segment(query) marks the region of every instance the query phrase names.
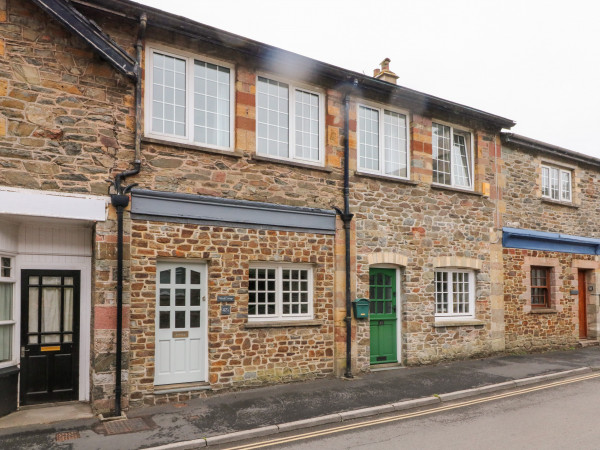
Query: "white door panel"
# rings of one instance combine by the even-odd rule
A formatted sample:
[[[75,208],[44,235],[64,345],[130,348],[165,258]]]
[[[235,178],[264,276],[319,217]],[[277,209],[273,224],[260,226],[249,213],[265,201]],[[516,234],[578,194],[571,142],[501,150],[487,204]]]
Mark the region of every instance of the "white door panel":
[[[207,376],[207,350],[206,289],[207,285],[206,264],[187,264],[181,263],[157,263],[156,330],[156,338],[158,342],[156,349],[156,369],[155,385],[205,381]]]

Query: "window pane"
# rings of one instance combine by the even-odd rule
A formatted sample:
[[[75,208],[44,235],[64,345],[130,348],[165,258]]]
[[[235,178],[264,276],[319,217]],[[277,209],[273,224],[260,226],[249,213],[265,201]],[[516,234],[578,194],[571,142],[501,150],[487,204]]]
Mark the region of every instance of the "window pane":
[[[230,69],[200,61],[195,61],[194,68],[194,141],[201,143],[226,147],[230,147],[230,90],[231,86],[230,75]]]
[[[8,361],[12,359],[12,343],[13,325],[4,325],[0,327],[0,362]]]
[[[13,285],[9,283],[0,283],[0,321],[11,320],[13,319],[12,315],[13,293]]]
[[[191,284],[200,284],[201,282],[201,277],[200,272],[192,270],[190,271],[191,279]]]
[[[185,328],[185,321],[186,311],[175,311],[175,328]]]
[[[176,289],[175,296],[175,306],[185,306],[186,304],[186,290],[184,289]]]
[[[45,332],[52,331],[60,331],[60,304],[61,288],[48,288],[46,287],[42,289],[42,327],[41,331]],[[48,342],[46,339],[42,342]]]
[[[550,196],[552,199],[559,200],[559,170],[555,168],[550,168]]]
[[[175,283],[178,284],[186,284],[186,269],[183,267],[177,267],[175,270]]]
[[[7,257],[4,257],[0,258],[0,276],[9,278],[10,276],[11,278],[11,259]]]
[[[257,96],[257,108],[258,112],[257,123],[258,144],[257,151],[260,154],[279,157],[289,157],[289,148],[288,144],[289,138],[289,121],[288,117],[289,109],[288,90],[289,88],[287,84],[267,79],[262,77],[258,77],[257,84],[258,91]]]
[[[377,171],[379,170],[379,111],[374,109],[363,106],[359,106],[358,130],[359,140],[358,144],[359,152],[359,168]]]
[[[159,302],[160,306],[170,306],[170,289],[160,289]]]
[[[567,171],[561,171],[561,200],[566,201],[571,201],[571,173]]]
[[[170,312],[166,311],[161,311],[159,314],[159,328],[162,329],[166,329],[170,328]]]
[[[200,304],[200,290],[198,289],[191,289],[190,292],[190,306],[199,306]]]
[[[295,91],[296,96],[295,100],[296,104],[296,131],[295,156],[302,159],[319,160],[319,129],[318,125],[319,119],[319,112],[318,107],[319,101],[319,96],[315,94],[300,90]]]
[[[456,186],[463,187],[471,187],[471,181],[470,156],[468,136],[463,135],[455,132],[454,137],[454,145],[452,154],[453,160],[453,165],[452,169],[454,173],[454,182]]]
[[[152,123],[153,131],[159,133],[171,134],[179,136],[185,136],[185,132],[186,116],[185,112],[186,106],[186,60],[173,57],[154,52],[153,57],[154,64],[153,71],[153,84],[152,91],[154,95],[152,105]]]
[[[249,314],[254,315],[264,315],[275,314],[275,270],[255,269],[250,269],[249,288]]]
[[[190,314],[190,328],[199,328],[200,326],[200,311],[191,311]]]
[[[407,169],[408,157],[407,159],[406,120],[405,116],[394,112],[384,111],[384,144],[385,166],[385,174],[400,177],[407,177],[408,173]]]
[[[70,332],[68,331],[73,331],[73,288],[65,288],[64,291],[63,321],[63,331]]]
[[[444,272],[435,272],[435,285],[436,313],[441,314],[448,313],[448,286],[447,279],[448,273]]]
[[[550,196],[550,169],[547,167],[542,167],[542,195],[548,197]]]
[[[432,153],[433,175],[433,181],[436,183],[451,185],[450,158],[451,153],[450,144],[450,127],[434,123],[432,126]]]
[[[163,284],[170,284],[171,276],[171,271],[169,270],[164,270],[160,272],[160,283]]]
[[[29,288],[29,305],[28,332],[33,333],[38,331],[38,300],[39,288]]]

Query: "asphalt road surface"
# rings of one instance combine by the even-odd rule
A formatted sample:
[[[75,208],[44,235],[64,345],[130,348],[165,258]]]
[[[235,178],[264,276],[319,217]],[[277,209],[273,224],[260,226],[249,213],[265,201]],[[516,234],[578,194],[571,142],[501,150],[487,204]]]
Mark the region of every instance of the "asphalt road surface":
[[[403,449],[560,449],[600,449],[600,377],[579,381],[562,380],[552,387],[542,389],[529,387],[497,393],[492,400],[487,400],[489,396],[476,399],[465,399],[426,410],[345,423],[317,430],[307,430],[295,436],[285,436],[258,441],[246,446],[240,444],[229,446],[235,448],[304,449],[308,450],[363,449]],[[269,445],[271,440],[284,438],[291,441],[278,445]],[[322,433],[316,437],[310,437],[310,433]],[[344,426],[344,431],[335,431]]]

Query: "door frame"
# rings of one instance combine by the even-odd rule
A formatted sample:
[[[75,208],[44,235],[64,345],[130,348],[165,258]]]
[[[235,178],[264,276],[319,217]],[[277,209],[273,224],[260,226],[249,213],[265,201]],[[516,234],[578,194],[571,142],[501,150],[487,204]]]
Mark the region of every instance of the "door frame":
[[[200,383],[209,382],[210,363],[209,354],[209,345],[208,341],[209,337],[208,329],[209,325],[208,317],[210,313],[210,301],[209,288],[208,267],[209,263],[205,260],[183,259],[170,259],[166,258],[156,260],[156,276],[154,306],[155,319],[154,323],[155,351],[154,355],[155,373],[153,380],[153,385],[163,387],[170,384],[156,384],[156,379],[158,359],[158,345],[156,345],[157,333],[159,322],[159,315],[157,314],[158,294],[158,288],[159,264],[179,265],[187,267],[194,266],[198,267],[205,284],[204,295],[201,294],[201,322],[200,324],[202,336],[204,343],[202,351],[204,352],[204,369],[202,374],[203,380],[199,380],[194,382],[189,382],[183,383]],[[205,297],[205,301],[202,297]]]
[[[88,402],[90,399],[90,363],[91,329],[91,280],[92,272],[91,257],[82,256],[80,257],[71,257],[80,260],[76,263],[54,264],[47,263],[25,262],[23,260],[25,255],[16,255],[16,269],[19,275],[16,284],[16,290],[18,310],[18,316],[16,334],[19,338],[20,344],[22,311],[21,308],[21,292],[22,284],[20,275],[22,270],[75,270],[80,272],[80,294],[79,317],[79,388],[78,401]]]
[[[404,353],[403,349],[402,334],[403,329],[402,316],[403,307],[402,296],[403,291],[402,278],[402,272],[403,266],[392,264],[381,263],[379,264],[373,264],[368,267],[370,273],[370,269],[391,269],[395,271],[396,283],[396,354],[397,364],[403,364],[403,360],[402,358]]]

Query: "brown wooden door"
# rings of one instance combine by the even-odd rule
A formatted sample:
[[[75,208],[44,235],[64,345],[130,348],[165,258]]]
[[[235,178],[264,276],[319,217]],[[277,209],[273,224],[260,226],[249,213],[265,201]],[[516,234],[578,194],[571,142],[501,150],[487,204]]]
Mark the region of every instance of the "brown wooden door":
[[[581,340],[587,338],[587,320],[586,297],[587,290],[586,281],[586,275],[585,271],[581,270],[578,273],[578,279],[579,301],[579,336]]]

